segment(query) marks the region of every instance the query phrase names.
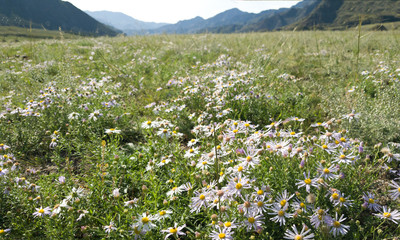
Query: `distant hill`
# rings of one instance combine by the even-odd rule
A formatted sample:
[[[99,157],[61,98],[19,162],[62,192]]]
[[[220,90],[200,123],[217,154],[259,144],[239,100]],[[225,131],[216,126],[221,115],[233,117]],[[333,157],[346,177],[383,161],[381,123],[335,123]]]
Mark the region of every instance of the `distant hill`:
[[[359,17],[362,16],[363,24],[374,24],[400,21],[400,0],[304,0],[289,8],[283,8],[275,10],[269,10],[254,14],[241,11],[237,9],[232,9],[228,10],[208,19],[204,19],[199,17],[164,26],[146,32],[155,34],[160,33],[174,33],[178,34],[207,32],[211,33],[258,32],[280,30],[291,30],[295,29],[299,30],[322,29],[345,29],[359,24]]]
[[[38,28],[52,30],[57,30],[61,27],[62,31],[78,34],[85,35],[99,36],[102,35],[116,36],[119,32],[97,21],[70,3],[59,0],[0,0],[0,26],[14,26],[26,28]]]
[[[200,33],[204,32],[219,33],[245,32],[258,31],[270,31],[292,23],[308,15],[313,10],[320,0],[306,0],[301,2],[300,2],[291,8],[283,8],[275,10],[267,10],[258,14],[243,12],[236,8],[228,10],[208,19],[204,19],[200,17],[197,17],[189,20],[181,21],[175,24],[167,25],[149,32],[156,33],[174,33],[178,34],[187,33]]]
[[[391,22],[400,21],[400,1],[398,0],[341,0],[320,0],[319,4],[308,16],[292,25],[288,26],[288,28],[293,29],[295,28],[300,30],[315,29],[343,29],[355,26],[359,24],[360,15],[362,20],[362,24],[373,24]]]
[[[121,30],[128,35],[145,32],[150,29],[155,29],[168,24],[166,23],[162,23],[146,22],[138,20],[127,15],[119,12],[103,11],[84,11],[89,15],[94,18],[98,21],[105,24]]]

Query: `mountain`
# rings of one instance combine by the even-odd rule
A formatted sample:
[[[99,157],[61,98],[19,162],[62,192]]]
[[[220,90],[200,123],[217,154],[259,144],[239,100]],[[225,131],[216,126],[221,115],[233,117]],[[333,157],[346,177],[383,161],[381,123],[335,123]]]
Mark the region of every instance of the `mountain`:
[[[249,21],[256,16],[256,14],[244,12],[236,8],[234,8],[223,12],[215,16],[208,19],[204,19],[200,17],[198,17],[188,20],[179,21],[178,23],[174,24],[166,25],[151,32],[156,33],[173,33],[177,34],[188,33],[209,32],[207,31],[214,32],[214,29],[221,27],[237,24],[241,25],[245,24]]]
[[[280,30],[291,30],[295,29],[299,30],[322,29],[345,29],[358,24],[360,15],[362,18],[362,24],[368,24],[400,21],[400,0],[304,0],[289,8],[283,8],[275,10],[267,10],[256,14],[244,12],[237,9],[231,9],[221,13],[209,19],[205,19],[198,17],[147,31],[154,34],[165,33],[185,34],[190,33],[202,33],[206,32],[213,33],[229,33],[258,32]]]
[[[367,0],[320,0],[319,5],[305,18],[287,27],[289,29],[293,29],[295,28],[300,30],[315,29],[343,29],[355,26],[359,24],[360,16],[363,24],[372,24],[390,22],[400,21],[400,0],[381,0],[377,1]]]
[[[205,19],[198,17],[189,20],[181,21],[175,24],[167,25],[150,32],[155,33],[174,33],[178,34],[189,33],[204,33],[202,32],[219,33],[246,32],[259,31],[267,31],[274,30],[292,23],[295,22],[309,14],[321,0],[305,0],[300,2],[291,8],[283,8],[275,10],[267,10],[258,14],[243,12],[236,8],[228,10],[208,19]]]
[[[89,15],[94,18],[98,21],[105,24],[121,30],[125,33],[129,35],[136,33],[140,33],[149,29],[153,29],[161,27],[168,24],[167,23],[163,23],[145,22],[138,20],[127,15],[119,12],[103,11],[84,11]]]
[[[57,30],[60,28],[66,32],[78,34],[95,36],[104,35],[115,36],[119,33],[111,28],[97,21],[70,3],[59,0],[0,0],[0,26],[15,26],[27,28],[38,28],[52,30]]]

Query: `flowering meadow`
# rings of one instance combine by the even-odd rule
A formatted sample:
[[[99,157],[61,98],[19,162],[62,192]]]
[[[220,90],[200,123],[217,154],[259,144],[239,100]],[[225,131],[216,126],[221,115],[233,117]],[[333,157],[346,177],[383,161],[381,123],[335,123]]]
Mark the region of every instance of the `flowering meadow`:
[[[286,32],[228,35],[147,36],[106,38],[82,38],[76,39],[3,41],[0,45],[0,239],[295,239],[394,239],[400,235],[400,106],[400,91],[399,32],[365,32],[358,46],[356,32]]]

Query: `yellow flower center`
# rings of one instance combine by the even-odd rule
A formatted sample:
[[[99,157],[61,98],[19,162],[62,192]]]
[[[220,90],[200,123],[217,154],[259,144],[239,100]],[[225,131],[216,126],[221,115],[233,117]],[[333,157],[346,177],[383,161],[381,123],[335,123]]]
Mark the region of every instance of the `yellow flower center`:
[[[252,157],[251,156],[247,156],[246,161],[248,162],[252,161]]]
[[[398,189],[398,192],[400,192],[400,186]]]
[[[245,127],[249,127],[251,125],[247,123],[246,122]]]
[[[237,183],[235,187],[237,188],[235,189],[239,189],[238,190],[242,188],[243,187],[241,183]]]
[[[216,147],[219,151],[221,148],[221,146],[219,145]]]
[[[115,131],[115,129],[113,128],[111,128],[110,131]]]
[[[235,129],[234,128],[233,133],[237,133],[238,131],[239,130]]]
[[[5,231],[6,230],[0,229],[0,234],[3,234]]]
[[[321,125],[322,123],[321,122],[317,122],[317,125]]]
[[[338,157],[341,159],[345,159],[347,157],[343,154]]]
[[[302,240],[303,238],[301,235],[297,235],[293,238],[296,240]]]
[[[307,207],[306,206],[304,203],[300,203],[300,207],[303,208]]]
[[[202,165],[206,165],[207,163],[207,161],[203,161],[202,164]]]
[[[340,138],[341,143],[342,142],[346,142],[346,140],[343,136],[342,138]]]
[[[328,147],[328,146],[324,144],[325,145],[322,145],[323,150],[324,149],[327,149]]]
[[[338,200],[343,203],[344,201],[345,203],[346,199],[342,197]]]
[[[173,187],[172,190],[173,191],[177,190],[177,187]]]
[[[326,214],[325,213],[323,209],[319,209],[318,212],[319,216],[320,215]]]
[[[148,217],[143,217],[141,221],[142,221],[142,223],[146,224],[150,221]]]
[[[195,139],[191,139],[191,142],[194,143],[195,141]]]
[[[329,174],[330,172],[331,171],[327,168],[326,168],[322,171],[326,174]]]
[[[38,212],[41,214],[43,214],[45,212],[44,209],[40,209]]]
[[[286,205],[287,201],[284,199],[280,201],[280,204],[282,207]]]
[[[192,153],[194,152],[194,149],[190,149],[189,152]]]
[[[304,181],[307,185],[311,184],[312,180],[311,182],[311,179],[307,178],[309,179],[305,179]]]
[[[239,124],[236,122],[234,122],[234,125],[237,126]]]
[[[296,134],[295,132],[291,132],[290,135],[292,135],[292,136]]]
[[[339,197],[340,196],[336,193],[334,193],[331,195],[332,199],[337,200]]]
[[[338,221],[334,221],[333,224],[333,226],[337,228],[341,226],[341,223]]]
[[[265,204],[261,201],[259,201],[258,203],[257,201],[257,206],[260,207],[261,207]]]
[[[375,202],[374,199],[371,198],[367,201],[371,204],[373,204]]]
[[[151,121],[147,121],[147,125],[151,125],[152,122]]]
[[[339,141],[337,140],[335,140],[335,144],[339,144]]]
[[[263,195],[264,193],[264,191],[262,190],[258,190],[257,193],[259,195]]]
[[[204,196],[203,194],[199,196],[200,200],[205,200],[205,194]]]
[[[278,213],[278,217],[279,216],[281,217],[285,215],[285,212],[282,210],[281,209]]]
[[[224,223],[225,227],[231,227],[232,223],[231,225],[231,222],[226,222]]]
[[[177,228],[171,228],[169,231],[170,233],[175,234],[177,233]]]
[[[384,212],[383,215],[383,217],[390,218],[391,216],[392,215],[388,212]]]
[[[224,239],[226,235],[225,233],[219,233],[218,235],[219,239]]]
[[[241,166],[238,167],[238,172],[241,172],[243,169],[243,167]]]
[[[169,131],[167,129],[163,129],[163,133],[167,133]]]
[[[166,160],[162,160],[162,163],[166,163]]]
[[[255,222],[255,218],[253,217],[249,217],[248,220],[249,223],[253,224]]]

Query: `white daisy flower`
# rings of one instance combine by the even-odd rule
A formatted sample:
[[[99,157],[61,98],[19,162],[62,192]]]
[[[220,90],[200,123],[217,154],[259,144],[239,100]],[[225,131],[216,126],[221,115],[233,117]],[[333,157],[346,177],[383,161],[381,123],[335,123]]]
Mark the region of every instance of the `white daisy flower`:
[[[44,208],[44,210],[41,206],[40,208],[36,208],[36,212],[33,213],[33,215],[35,218],[38,217],[43,217],[45,215],[50,215],[51,213],[51,208],[49,207]]]
[[[114,227],[114,222],[110,222],[110,224],[106,226],[103,226],[103,228],[108,235],[111,231],[113,231],[118,230],[116,229],[118,228]]]
[[[304,224],[300,234],[298,231],[295,225],[292,226],[293,231],[287,229],[284,236],[284,239],[299,240],[305,240],[312,239],[314,238],[314,234],[309,232],[312,230],[310,229],[306,230],[306,226]]]
[[[175,236],[175,239],[179,238],[179,236],[183,235],[187,235],[181,230],[187,226],[185,224],[181,226],[177,226],[177,222],[176,224],[175,222],[174,227],[169,227],[169,228],[165,230],[161,230],[161,232],[168,233],[164,239],[166,239],[170,236],[172,235]]]
[[[397,224],[399,223],[396,221],[400,220],[400,212],[397,210],[390,211],[392,210],[386,206],[383,206],[381,213],[377,214],[373,214],[376,216],[382,219],[386,219],[392,221]]]
[[[347,219],[345,218],[344,217],[343,213],[339,219],[338,220],[338,216],[337,212],[334,219],[332,219],[332,220],[330,224],[329,224],[331,227],[330,234],[331,232],[334,236],[335,237],[338,235],[345,235],[348,231],[350,227],[350,226],[340,223]]]

